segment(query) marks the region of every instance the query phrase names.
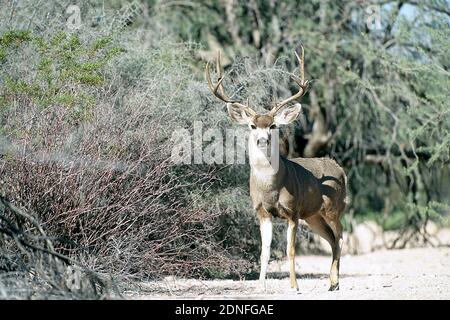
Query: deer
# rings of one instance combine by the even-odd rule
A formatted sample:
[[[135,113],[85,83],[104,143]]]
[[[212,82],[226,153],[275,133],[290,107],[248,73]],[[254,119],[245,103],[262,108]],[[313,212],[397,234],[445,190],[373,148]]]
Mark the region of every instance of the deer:
[[[343,168],[330,158],[298,158],[288,159],[276,152],[278,147],[277,130],[282,126],[287,125],[295,121],[301,112],[301,103],[292,103],[303,96],[309,88],[310,80],[305,80],[304,65],[304,49],[301,45],[301,59],[295,50],[294,52],[299,65],[300,77],[291,74],[291,78],[299,87],[298,92],[278,103],[274,100],[269,112],[258,113],[249,105],[249,99],[245,102],[231,99],[226,95],[223,85],[224,77],[222,73],[220,50],[217,54],[216,65],[217,82],[213,84],[210,73],[210,63],[206,62],[205,75],[209,88],[215,97],[226,103],[228,114],[232,120],[249,128],[248,151],[250,166],[250,196],[253,208],[259,219],[261,242],[259,285],[262,291],[267,291],[266,278],[269,262],[274,218],[287,219],[287,245],[286,252],[289,264],[290,287],[298,293],[299,289],[295,269],[295,248],[297,232],[300,220],[305,221],[312,231],[327,241],[332,248],[332,262],[329,276],[330,284],[329,291],[339,290],[339,269],[342,246],[343,242],[342,238],[343,228],[340,220],[348,202],[346,189],[347,185],[347,178]]]

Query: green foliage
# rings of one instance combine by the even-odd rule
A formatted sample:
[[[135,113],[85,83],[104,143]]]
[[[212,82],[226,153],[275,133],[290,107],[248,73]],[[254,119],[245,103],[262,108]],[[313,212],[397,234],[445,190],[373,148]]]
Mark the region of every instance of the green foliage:
[[[29,101],[42,108],[56,105],[70,110],[70,121],[77,123],[85,120],[90,116],[92,107],[97,103],[94,93],[95,88],[104,85],[105,69],[108,63],[125,50],[113,45],[111,37],[105,37],[88,43],[83,41],[75,34],[69,34],[65,32],[59,32],[48,39],[34,34],[30,31],[10,31],[0,36],[0,50],[3,54],[2,64],[5,70],[4,79],[3,98],[0,107],[6,108],[18,99]],[[18,61],[8,64],[8,57],[13,57],[26,50],[30,50],[36,53],[34,65],[30,65],[31,73],[28,77],[28,81],[24,80],[16,74],[16,70],[9,67]]]
[[[449,71],[450,59],[448,2],[444,1],[414,5],[408,2],[386,3],[382,1],[338,1],[284,1],[280,4],[264,1],[237,1],[200,2],[192,5],[167,5],[157,1],[152,7],[164,21],[168,21],[168,29],[185,41],[201,43],[201,56],[206,60],[212,60],[220,48],[229,71],[224,83],[234,98],[245,100],[249,96],[253,107],[261,111],[272,99],[288,95],[297,90],[286,82],[286,70],[294,70],[292,52],[301,42],[306,50],[305,62],[307,78],[314,80],[311,91],[301,100],[306,117],[296,129],[298,155],[304,155],[313,135],[326,137],[329,132],[332,137],[325,144],[319,145],[314,153],[306,156],[331,156],[344,166],[349,178],[350,206],[357,221],[375,218],[388,229],[421,225],[438,214],[442,219],[436,220],[443,224],[448,221],[449,175],[450,150],[449,146],[450,118]],[[248,192],[247,181],[238,179],[248,176],[248,170],[242,169],[222,175],[222,187],[228,193],[235,187]],[[380,5],[380,28],[368,28],[367,9],[369,5]],[[230,219],[222,221],[224,225],[232,224],[241,233],[244,228]],[[244,203],[241,209],[232,211],[246,213],[248,209]],[[248,225],[246,214],[242,214],[242,226]],[[222,126],[228,125],[225,119],[216,121]],[[314,132],[314,127],[323,127],[323,132]],[[443,206],[437,210],[432,203],[438,203]],[[226,211],[225,204],[220,209]]]

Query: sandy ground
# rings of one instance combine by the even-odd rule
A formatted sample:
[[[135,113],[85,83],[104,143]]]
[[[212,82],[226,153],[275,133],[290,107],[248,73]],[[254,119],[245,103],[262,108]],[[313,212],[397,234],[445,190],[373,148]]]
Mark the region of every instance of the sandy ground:
[[[275,261],[270,263],[266,292],[260,292],[257,281],[242,280],[238,281],[228,280],[216,280],[206,281],[187,279],[178,279],[168,278],[163,281],[143,283],[140,291],[131,291],[125,292],[125,297],[129,299],[282,299],[286,300],[291,299],[450,299],[450,248],[446,248],[422,248],[398,250],[382,250],[363,255],[355,256],[346,255],[341,258],[340,290],[335,292],[327,292],[329,284],[328,275],[331,259],[327,256],[300,256],[296,258],[298,280],[300,289],[298,293],[294,292],[289,286],[287,261]]]

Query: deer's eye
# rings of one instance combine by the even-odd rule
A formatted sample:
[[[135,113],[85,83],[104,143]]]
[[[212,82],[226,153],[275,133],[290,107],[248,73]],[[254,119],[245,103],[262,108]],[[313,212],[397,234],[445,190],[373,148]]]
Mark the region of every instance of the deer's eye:
[[[256,129],[256,126],[252,124],[250,125],[251,129]]]
[[[275,126],[277,125],[273,124],[268,128],[270,129],[274,129],[277,127]]]

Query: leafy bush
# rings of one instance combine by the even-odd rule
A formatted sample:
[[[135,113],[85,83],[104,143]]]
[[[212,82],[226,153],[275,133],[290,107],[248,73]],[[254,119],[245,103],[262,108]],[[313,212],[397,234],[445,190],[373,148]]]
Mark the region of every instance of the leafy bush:
[[[217,273],[238,272],[243,263],[232,260],[214,236],[219,226],[216,221],[221,212],[210,212],[203,196],[215,178],[214,173],[198,168],[181,168],[170,161],[171,137],[173,130],[190,124],[203,109],[194,93],[199,86],[190,76],[187,62],[192,59],[188,48],[163,39],[153,39],[142,44],[141,34],[110,34],[100,38],[60,32],[39,34],[32,31],[12,31],[1,34],[1,49],[5,54],[1,62],[4,75],[0,89],[3,98],[1,102],[2,148],[0,167],[1,187],[7,200],[39,220],[51,240],[56,252],[82,262],[82,265],[101,273],[110,273],[118,279],[125,277],[152,279],[166,275],[189,276],[205,276]],[[26,269],[6,253],[18,249],[12,234],[5,234],[7,240],[1,254],[14,273],[38,269],[33,263]],[[51,265],[57,275],[61,272],[56,265]],[[131,49],[124,52],[122,44]]]

